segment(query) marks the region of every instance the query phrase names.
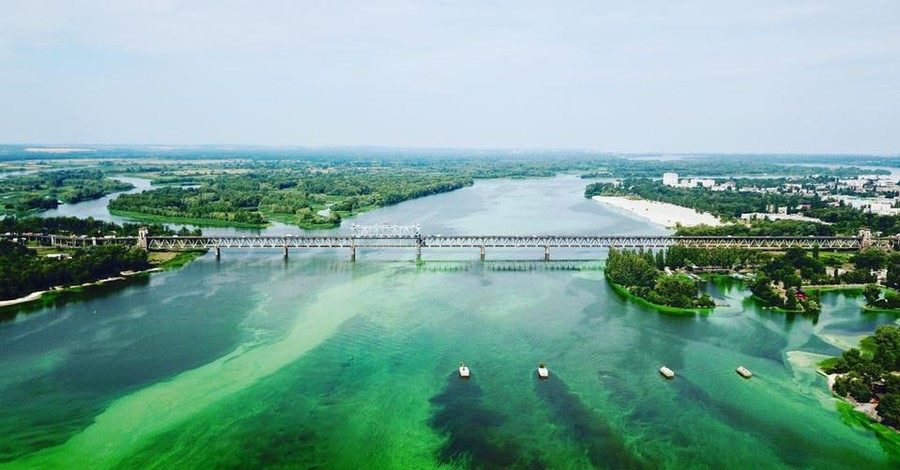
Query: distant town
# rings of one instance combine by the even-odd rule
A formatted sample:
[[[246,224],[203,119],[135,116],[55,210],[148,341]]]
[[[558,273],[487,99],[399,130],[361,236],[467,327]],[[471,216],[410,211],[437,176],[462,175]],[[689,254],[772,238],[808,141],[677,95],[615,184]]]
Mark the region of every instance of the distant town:
[[[850,178],[816,175],[805,177],[793,176],[775,179],[755,178],[728,179],[698,178],[679,178],[678,173],[668,172],[662,175],[662,183],[667,186],[686,189],[700,187],[715,191],[735,191],[749,193],[772,193],[805,197],[818,197],[832,206],[849,206],[862,211],[878,215],[900,215],[900,186],[894,176],[886,175],[861,175]],[[816,218],[798,215],[797,212],[811,208],[811,203],[802,203],[795,207],[768,205],[765,212],[742,213],[740,217],[746,220],[762,218],[770,220],[796,220],[823,223],[829,223]]]

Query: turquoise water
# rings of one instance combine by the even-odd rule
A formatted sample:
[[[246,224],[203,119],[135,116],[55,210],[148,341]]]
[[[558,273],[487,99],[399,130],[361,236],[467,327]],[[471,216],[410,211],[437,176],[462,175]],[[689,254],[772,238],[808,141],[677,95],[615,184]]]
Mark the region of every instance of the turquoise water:
[[[366,251],[352,264],[344,252],[293,252],[285,263],[278,252],[229,250],[218,263],[209,255],[178,271],[153,275],[148,282],[85,295],[60,305],[15,314],[0,326],[0,468],[728,468],[891,468],[898,450],[883,446],[872,433],[844,424],[813,365],[823,354],[833,354],[894,316],[860,314],[858,297],[827,293],[818,319],[759,310],[739,284],[724,281],[706,288],[729,305],[708,316],[676,317],[662,315],[622,299],[608,287],[596,262],[532,262],[544,253],[488,251],[488,263],[477,262],[478,252],[425,250],[425,263],[413,263],[413,253]],[[661,229],[583,199],[578,178],[479,182],[474,187],[365,214],[359,223],[421,223],[426,233],[662,233]],[[595,259],[602,253],[562,249],[554,258]],[[462,383],[454,373],[461,360],[470,365],[473,379]],[[552,379],[538,382],[534,369],[539,361],[547,362]],[[679,374],[666,382],[656,370],[665,363]],[[754,371],[753,380],[743,380],[733,370],[740,364]]]

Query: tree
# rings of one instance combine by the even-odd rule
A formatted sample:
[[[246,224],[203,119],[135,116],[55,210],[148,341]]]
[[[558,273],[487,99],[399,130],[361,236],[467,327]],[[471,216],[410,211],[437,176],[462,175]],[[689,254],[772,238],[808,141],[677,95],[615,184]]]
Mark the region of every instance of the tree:
[[[888,260],[887,274],[885,284],[888,287],[896,289],[900,287],[900,253],[892,253]]]
[[[633,252],[610,249],[606,265],[606,274],[614,283],[629,287],[635,286],[652,288],[655,284],[659,274],[657,270],[646,260],[644,256]]]
[[[797,310],[798,302],[796,297],[793,293],[789,291],[786,296],[784,305],[785,309],[790,310]]]
[[[900,394],[900,376],[891,374],[886,374],[883,379],[884,383],[884,394]]]
[[[900,370],[900,327],[889,325],[882,325],[876,328],[873,338],[876,347],[872,361],[888,371],[896,371]]]
[[[841,396],[849,396],[855,400],[862,403],[869,402],[872,397],[871,389],[863,378],[853,371],[837,378],[835,382],[834,389],[835,393]]]
[[[755,279],[750,285],[751,292],[758,297],[767,303],[772,306],[779,307],[783,306],[783,300],[774,289],[771,284],[771,279],[764,274],[758,273]]]
[[[882,419],[883,424],[897,428],[900,424],[900,394],[896,393],[890,393],[881,397],[877,409],[879,415]]]
[[[792,287],[796,287],[798,289],[802,288],[802,279],[798,274],[790,273],[781,278],[785,289],[788,290]]]
[[[657,282],[654,289],[655,293],[659,295],[663,304],[679,307],[691,307],[697,294],[697,285],[691,280],[682,276],[662,276]]]
[[[877,270],[883,268],[887,261],[887,256],[885,252],[879,249],[869,249],[860,252],[852,257],[851,260],[856,266],[857,270],[862,270],[867,272],[873,270]]]
[[[864,289],[863,294],[866,301],[868,305],[874,305],[876,301],[880,298],[881,293],[881,289],[877,285],[873,284],[868,284]]]

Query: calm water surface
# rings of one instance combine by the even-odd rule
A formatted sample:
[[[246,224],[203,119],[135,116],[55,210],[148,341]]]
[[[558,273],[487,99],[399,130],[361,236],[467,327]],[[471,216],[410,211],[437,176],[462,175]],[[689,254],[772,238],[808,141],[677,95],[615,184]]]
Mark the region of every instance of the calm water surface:
[[[221,262],[208,255],[183,269],[31,311],[7,312],[0,335],[0,468],[769,468],[896,468],[897,449],[882,446],[872,433],[843,423],[813,366],[822,354],[831,354],[895,317],[860,313],[861,298],[829,293],[817,319],[758,310],[738,283],[722,282],[706,287],[729,305],[708,316],[670,317],[625,301],[609,289],[596,263],[530,262],[544,253],[488,251],[488,261],[480,264],[477,251],[424,251],[425,263],[415,265],[412,253],[366,251],[352,264],[344,252],[293,252],[285,263],[278,252],[225,250]],[[361,215],[356,223],[421,223],[425,233],[664,233],[661,228],[582,198],[583,181],[568,175],[552,179],[480,181],[473,187]],[[554,258],[595,259],[603,253],[580,250],[559,251]],[[470,364],[473,379],[461,383],[454,371],[461,360]],[[547,361],[552,379],[538,382],[534,370],[539,361]],[[679,374],[673,381],[663,380],[656,370],[665,363]],[[743,364],[755,372],[752,380],[743,380],[733,370]]]

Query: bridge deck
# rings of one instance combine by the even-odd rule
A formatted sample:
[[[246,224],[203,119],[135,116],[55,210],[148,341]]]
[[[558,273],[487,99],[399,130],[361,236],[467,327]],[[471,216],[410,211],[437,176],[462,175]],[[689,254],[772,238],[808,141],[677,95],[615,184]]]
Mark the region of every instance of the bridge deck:
[[[348,235],[328,236],[208,236],[190,237],[168,236],[148,236],[146,240],[148,250],[177,250],[207,248],[379,248],[549,248],[665,248],[675,246],[706,248],[743,248],[761,250],[782,250],[793,247],[808,249],[816,247],[827,250],[858,250],[864,247],[864,240],[859,237],[804,237],[782,236],[773,237],[687,236],[581,235],[543,235],[525,236],[503,235],[462,235],[407,237],[356,237]],[[67,246],[80,246],[110,244],[139,244],[139,237],[116,237],[92,238],[37,234],[27,234],[18,236],[50,245]],[[867,241],[873,246],[890,246],[892,239],[872,239]]]

